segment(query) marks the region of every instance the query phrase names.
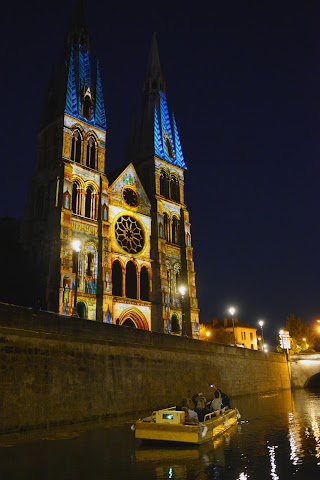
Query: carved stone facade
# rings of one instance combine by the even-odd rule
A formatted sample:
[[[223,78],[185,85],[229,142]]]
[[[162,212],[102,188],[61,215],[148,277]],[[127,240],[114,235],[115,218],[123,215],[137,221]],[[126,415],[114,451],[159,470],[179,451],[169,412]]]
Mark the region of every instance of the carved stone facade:
[[[143,104],[141,119],[131,146],[127,166],[120,171],[105,174],[107,128],[99,65],[93,66],[90,57],[88,32],[81,16],[77,16],[67,40],[63,65],[60,75],[52,81],[38,136],[38,159],[29,195],[23,230],[23,236],[30,273],[30,294],[44,309],[68,316],[74,315],[91,320],[129,326],[141,329],[199,338],[199,317],[189,215],[184,200],[184,173],[186,169],[174,116],[170,119],[162,76],[155,37],[152,41],[144,98],[153,96],[153,103],[147,102],[152,111],[150,126],[143,121],[146,110]],[[182,284],[187,288],[183,296],[178,289]],[[161,78],[157,85],[151,78]],[[74,240],[80,245],[75,249]]]

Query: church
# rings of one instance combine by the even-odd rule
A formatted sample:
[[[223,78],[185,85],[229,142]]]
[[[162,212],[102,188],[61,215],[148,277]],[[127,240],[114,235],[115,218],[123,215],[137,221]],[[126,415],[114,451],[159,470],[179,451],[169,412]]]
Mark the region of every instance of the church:
[[[36,164],[28,196],[22,229],[28,272],[30,294],[40,308],[63,315],[163,333],[199,338],[199,316],[190,221],[184,195],[184,178],[186,167],[176,121],[167,101],[165,80],[162,73],[156,37],[153,33],[144,82],[141,108],[131,135],[126,163],[121,169],[106,171],[107,122],[99,62],[93,63],[85,12],[82,2],[78,2],[65,43],[62,65],[52,74],[38,131]]]

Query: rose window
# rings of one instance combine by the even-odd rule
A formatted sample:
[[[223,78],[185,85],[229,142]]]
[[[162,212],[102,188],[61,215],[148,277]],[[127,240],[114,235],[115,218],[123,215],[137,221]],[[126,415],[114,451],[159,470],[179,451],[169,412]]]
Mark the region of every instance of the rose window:
[[[127,215],[119,217],[115,225],[115,232],[116,238],[119,244],[126,252],[134,254],[139,253],[143,249],[144,243],[144,237],[143,230],[139,222],[132,217]]]

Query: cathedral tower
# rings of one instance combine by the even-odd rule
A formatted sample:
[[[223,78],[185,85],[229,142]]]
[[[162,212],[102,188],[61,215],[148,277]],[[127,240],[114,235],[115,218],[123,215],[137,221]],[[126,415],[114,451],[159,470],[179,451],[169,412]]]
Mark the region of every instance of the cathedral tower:
[[[166,86],[161,67],[155,32],[152,39],[144,84],[141,115],[134,128],[130,146],[130,157],[140,177],[151,202],[152,216],[151,250],[153,283],[152,308],[152,316],[157,322],[156,329],[174,333],[181,333],[198,339],[199,331],[199,312],[197,299],[189,214],[185,204],[184,193],[184,173],[186,169],[175,118],[173,113],[170,117],[166,94]]]
[[[77,2],[71,27],[66,40],[62,65],[52,76],[38,134],[37,147],[37,162],[28,200],[23,229],[23,238],[32,274],[30,294],[43,308],[68,315],[76,308],[80,316],[91,319],[101,318],[103,310],[102,279],[106,275],[103,257],[108,235],[108,224],[107,220],[108,200],[107,194],[108,184],[105,171],[106,120],[99,65],[91,62],[89,36],[82,2]],[[74,239],[81,243],[79,253],[73,249]]]

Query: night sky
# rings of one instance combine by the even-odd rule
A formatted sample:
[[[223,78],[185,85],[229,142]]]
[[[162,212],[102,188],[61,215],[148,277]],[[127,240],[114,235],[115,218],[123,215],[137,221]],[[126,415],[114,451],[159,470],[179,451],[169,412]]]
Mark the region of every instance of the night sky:
[[[259,319],[264,319],[266,340],[274,343],[279,329],[285,325],[287,314],[294,313],[310,325],[320,316],[319,222],[320,132],[320,6],[318,1],[228,1],[191,3],[161,2],[102,2],[91,0],[87,6],[93,56],[100,60],[108,128],[106,165],[109,172],[125,162],[125,149],[133,114],[139,105],[152,32],[156,30],[162,68],[166,80],[168,106],[175,114],[186,165],[186,202],[190,215],[201,323],[226,315],[230,305],[235,306],[240,321],[256,326]],[[2,175],[0,216],[21,217],[26,195],[34,168],[36,131],[52,65],[60,58],[74,1],[30,2],[18,5],[8,1],[1,9],[1,87]]]

